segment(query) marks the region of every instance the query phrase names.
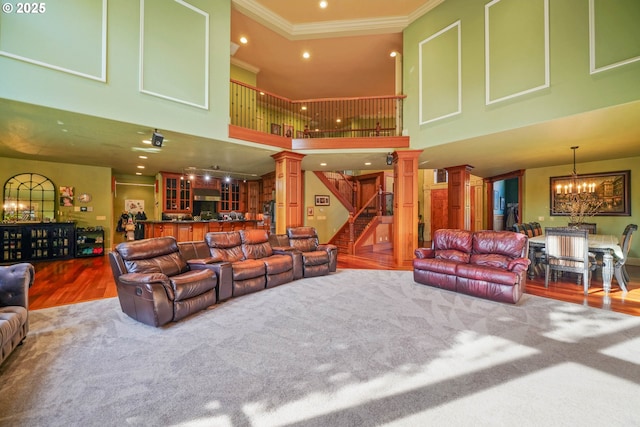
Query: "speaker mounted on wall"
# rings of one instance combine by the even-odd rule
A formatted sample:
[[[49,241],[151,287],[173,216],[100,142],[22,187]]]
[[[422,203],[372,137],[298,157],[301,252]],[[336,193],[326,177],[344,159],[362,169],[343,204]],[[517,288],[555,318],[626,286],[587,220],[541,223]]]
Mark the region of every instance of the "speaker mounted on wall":
[[[162,147],[164,136],[157,131],[157,129],[153,132],[151,141],[153,146],[158,147]]]

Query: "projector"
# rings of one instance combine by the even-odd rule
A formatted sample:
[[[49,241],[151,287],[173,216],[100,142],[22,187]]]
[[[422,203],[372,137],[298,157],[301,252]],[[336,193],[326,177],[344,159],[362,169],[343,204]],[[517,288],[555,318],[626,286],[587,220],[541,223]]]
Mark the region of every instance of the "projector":
[[[163,135],[156,131],[154,132],[153,132],[151,141],[153,146],[157,147],[161,147],[163,143],[164,138]]]

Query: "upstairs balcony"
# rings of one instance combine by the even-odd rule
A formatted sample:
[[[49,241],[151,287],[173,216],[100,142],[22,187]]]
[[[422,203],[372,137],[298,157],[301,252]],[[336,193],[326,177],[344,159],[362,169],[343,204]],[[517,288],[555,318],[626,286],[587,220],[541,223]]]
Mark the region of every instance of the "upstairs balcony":
[[[402,103],[405,96],[386,96],[347,98],[336,98],[301,100],[291,100],[259,89],[235,80],[231,80],[230,97],[230,114],[229,137],[292,150],[319,149],[343,149],[366,148],[392,149],[409,147],[409,137],[402,135]]]

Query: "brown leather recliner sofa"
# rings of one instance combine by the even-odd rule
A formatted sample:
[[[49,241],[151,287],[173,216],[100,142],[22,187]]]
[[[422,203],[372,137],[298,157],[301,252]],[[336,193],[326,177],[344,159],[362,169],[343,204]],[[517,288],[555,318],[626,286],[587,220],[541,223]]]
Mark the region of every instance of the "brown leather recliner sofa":
[[[28,316],[28,290],[34,281],[35,275],[35,270],[32,264],[26,263],[19,263],[0,267],[0,364],[4,361],[18,345],[22,343],[26,337],[29,329]]]
[[[149,239],[125,242],[117,245],[114,251],[108,253],[121,307],[124,313],[141,322],[153,326],[161,326],[170,322],[179,320],[216,303],[217,278],[213,271],[206,269],[191,269],[179,250],[176,240],[172,237],[161,237]]]
[[[301,252],[303,263],[303,277],[314,277],[328,274],[337,270],[337,246],[330,244],[320,244],[318,236],[314,227],[304,226],[287,228],[287,237],[289,246]]]
[[[200,242],[193,242],[180,246],[192,269],[208,269],[214,271],[218,278],[220,293],[220,301],[231,296],[235,297],[273,287],[289,282],[302,277],[302,261],[300,252],[287,248],[273,248],[269,243],[269,238],[267,230],[252,229],[228,232],[210,232],[205,235],[205,244],[209,252],[208,257],[204,257],[204,248]]]
[[[415,250],[416,257],[413,261],[414,280],[419,283],[501,302],[517,303],[525,290],[527,269],[530,262],[528,258],[528,238],[524,234],[508,231],[481,231],[473,232],[465,230],[441,229],[435,231],[431,248],[419,248]]]

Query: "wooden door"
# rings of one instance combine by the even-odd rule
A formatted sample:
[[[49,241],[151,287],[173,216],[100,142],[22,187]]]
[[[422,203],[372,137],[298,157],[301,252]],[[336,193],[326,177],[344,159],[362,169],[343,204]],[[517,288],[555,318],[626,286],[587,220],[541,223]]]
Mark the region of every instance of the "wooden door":
[[[431,240],[433,237],[434,231],[438,229],[448,228],[448,189],[433,189],[431,192]]]

